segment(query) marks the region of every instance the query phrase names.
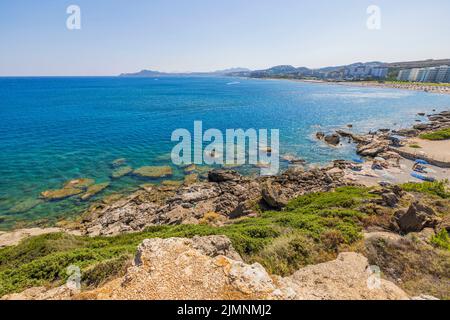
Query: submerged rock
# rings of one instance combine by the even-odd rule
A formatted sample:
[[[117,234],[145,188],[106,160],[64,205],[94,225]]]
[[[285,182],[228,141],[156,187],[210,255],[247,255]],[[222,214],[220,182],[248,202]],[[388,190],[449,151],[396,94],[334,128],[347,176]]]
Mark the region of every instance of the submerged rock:
[[[88,200],[108,187],[110,184],[109,182],[105,182],[105,183],[96,184],[89,187],[88,188],[85,194],[82,195],[81,198],[84,201]]]
[[[117,169],[112,172],[111,177],[114,179],[118,179],[129,174],[133,171],[132,167],[128,166],[124,166]]]
[[[133,174],[139,177],[144,178],[156,179],[171,176],[173,173],[172,168],[168,166],[144,166],[133,171]]]
[[[44,202],[40,199],[36,199],[32,198],[31,199],[27,199],[17,204],[8,210],[11,213],[21,213],[26,212],[29,210]]]
[[[114,169],[115,168],[125,165],[127,160],[124,158],[118,158],[120,159],[115,159],[117,160],[112,161],[111,165]]]
[[[47,201],[56,201],[65,199],[73,196],[78,195],[84,192],[83,190],[79,188],[74,188],[68,187],[66,188],[54,190],[48,190],[41,193],[40,196],[43,199]]]
[[[79,178],[81,179],[76,179],[68,181],[64,184],[64,188],[72,188],[85,189],[94,184],[95,184],[95,180],[88,178]]]

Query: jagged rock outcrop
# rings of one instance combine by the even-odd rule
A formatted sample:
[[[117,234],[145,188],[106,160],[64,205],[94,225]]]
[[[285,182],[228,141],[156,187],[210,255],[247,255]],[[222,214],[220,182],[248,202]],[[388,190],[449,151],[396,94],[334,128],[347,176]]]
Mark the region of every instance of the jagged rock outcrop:
[[[98,289],[78,295],[75,299],[138,299],[142,300],[175,299],[217,299],[221,300],[238,299],[365,299],[409,299],[408,295],[392,283],[378,278],[373,282],[374,274],[369,271],[367,259],[358,253],[343,253],[334,261],[306,267],[285,278],[269,275],[263,267],[257,263],[250,265],[243,262],[234,250],[228,238],[221,236],[209,236],[190,239],[175,238],[167,239],[146,239],[139,247],[133,266],[129,268],[124,277],[113,281]]]
[[[438,225],[440,221],[436,213],[432,208],[421,203],[416,201],[417,202],[412,203],[406,212],[402,210],[397,211],[395,215],[395,220],[401,232],[405,233],[414,232],[419,232],[428,227],[433,228]]]
[[[189,184],[165,186],[147,186],[133,195],[111,204],[101,204],[92,207],[83,217],[81,224],[82,233],[90,235],[112,235],[126,232],[141,231],[147,226],[167,224],[197,224],[207,214],[214,213],[222,216],[227,219],[233,219],[243,216],[256,214],[253,209],[254,205],[262,200],[271,208],[280,209],[291,199],[309,192],[327,191],[347,184],[343,178],[343,172],[339,167],[341,163],[337,162],[329,167],[307,171],[297,167],[291,168],[278,177],[264,177],[256,178],[244,177],[235,171],[221,169],[213,170],[208,173],[208,181]]]

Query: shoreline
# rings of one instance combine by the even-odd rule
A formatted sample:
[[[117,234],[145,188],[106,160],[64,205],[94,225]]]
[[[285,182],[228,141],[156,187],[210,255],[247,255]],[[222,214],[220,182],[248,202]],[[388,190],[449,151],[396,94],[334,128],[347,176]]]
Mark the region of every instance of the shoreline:
[[[418,91],[435,94],[446,94],[450,95],[450,85],[448,86],[436,84],[437,85],[424,85],[416,83],[407,83],[385,82],[381,83],[374,81],[357,81],[353,82],[347,81],[333,81],[317,80],[299,79],[277,78],[248,78],[246,79],[261,80],[280,80],[297,82],[315,84],[332,85],[336,85],[354,87],[370,88],[393,89],[413,91]]]

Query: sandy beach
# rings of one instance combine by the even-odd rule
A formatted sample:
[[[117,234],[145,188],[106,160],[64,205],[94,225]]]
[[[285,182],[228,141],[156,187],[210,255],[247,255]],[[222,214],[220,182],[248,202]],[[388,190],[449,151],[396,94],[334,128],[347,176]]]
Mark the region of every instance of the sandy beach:
[[[331,82],[329,83],[348,86],[367,87],[382,88],[399,89],[417,91],[422,91],[430,93],[443,94],[450,94],[450,86],[442,85],[430,85],[415,83],[404,83],[386,82],[382,83],[373,81],[363,81],[359,82]]]

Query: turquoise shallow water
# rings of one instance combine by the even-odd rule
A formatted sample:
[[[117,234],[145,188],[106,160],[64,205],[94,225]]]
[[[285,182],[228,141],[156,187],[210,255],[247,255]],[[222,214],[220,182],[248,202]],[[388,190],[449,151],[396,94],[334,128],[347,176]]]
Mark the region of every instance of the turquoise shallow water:
[[[64,181],[81,177],[93,178],[98,182],[109,181],[112,160],[124,157],[132,167],[168,164],[168,155],[175,144],[169,141],[172,131],[178,128],[186,128],[192,131],[194,120],[202,120],[204,129],[251,128],[280,129],[280,153],[293,153],[311,163],[323,163],[338,158],[351,159],[354,155],[354,149],[350,144],[340,148],[330,148],[314,140],[313,135],[317,130],[328,131],[353,123],[356,133],[386,127],[406,127],[418,119],[417,113],[450,108],[450,96],[385,89],[363,88],[284,81],[273,81],[221,78],[170,78],[150,79],[112,78],[0,78],[0,229],[10,228],[17,222],[55,221],[60,218],[75,216],[90,204],[73,197],[60,202],[42,203],[24,212],[10,209],[24,202],[31,203],[44,190],[61,188]],[[93,201],[114,192],[130,192],[144,181],[126,177],[112,182],[109,188],[91,200]],[[182,179],[182,172],[174,167],[176,179]]]

